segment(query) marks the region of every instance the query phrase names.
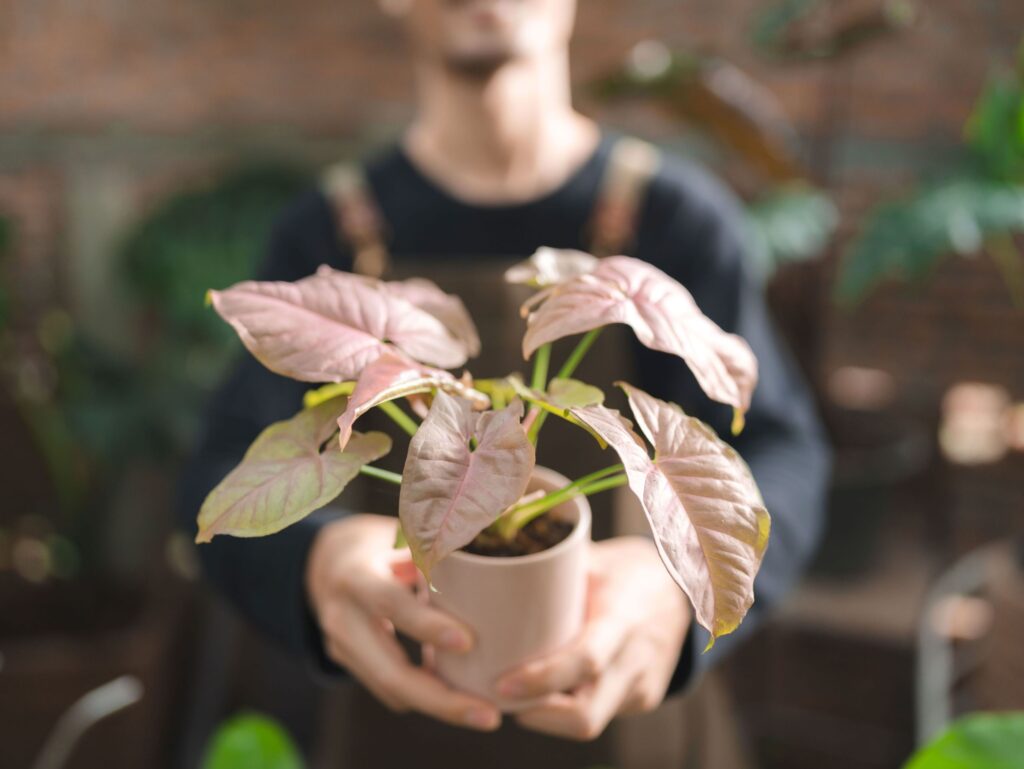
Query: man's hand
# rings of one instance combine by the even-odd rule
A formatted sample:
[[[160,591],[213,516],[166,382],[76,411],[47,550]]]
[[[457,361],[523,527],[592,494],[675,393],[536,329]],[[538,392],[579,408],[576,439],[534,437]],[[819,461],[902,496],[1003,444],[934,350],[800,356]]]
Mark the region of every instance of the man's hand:
[[[306,584],[311,603],[322,630],[327,654],[363,683],[382,702],[395,711],[415,710],[462,727],[488,731],[498,728],[501,714],[490,703],[452,690],[431,673],[411,664],[395,637],[396,630],[423,643],[455,651],[467,652],[473,644],[471,631],[448,615],[419,601],[414,594],[415,571],[398,563],[398,553],[392,547],[395,534],[395,520],[384,516],[354,515],[323,527],[313,545],[307,567]]]
[[[596,738],[616,715],[653,710],[663,699],[676,665],[692,615],[685,597],[665,571],[653,542],[636,537],[621,537],[592,545],[591,580],[587,623],[580,637],[567,648],[529,662],[499,679],[498,693],[511,698],[545,697],[541,704],[516,716],[520,724],[530,729],[571,739],[588,740]]]

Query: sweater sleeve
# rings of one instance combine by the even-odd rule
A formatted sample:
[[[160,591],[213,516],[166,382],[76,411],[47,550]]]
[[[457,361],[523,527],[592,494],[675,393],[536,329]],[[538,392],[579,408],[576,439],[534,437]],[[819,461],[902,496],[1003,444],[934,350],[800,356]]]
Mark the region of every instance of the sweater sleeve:
[[[338,508],[324,509],[273,535],[260,538],[215,537],[211,542],[196,546],[205,578],[259,630],[294,654],[300,655],[322,667],[325,661],[320,634],[310,612],[305,594],[304,575],[308,551],[323,524],[343,513]],[[255,437],[271,423],[291,417],[301,406],[303,393],[311,386],[274,374],[246,352],[214,395],[206,411],[203,431],[179,482],[178,505],[180,525],[190,537],[196,533],[196,515],[206,495],[236,466]],[[319,232],[332,223],[325,202],[318,193],[305,196],[284,213],[273,228],[259,279],[293,281],[313,272],[321,262],[346,267],[331,231]]]
[[[652,217],[663,221],[652,229],[663,234],[657,242],[648,244],[650,260],[684,284],[692,293],[701,310],[725,330],[742,336],[752,348],[759,363],[759,379],[742,434],[731,437],[731,408],[707,399],[684,362],[637,345],[638,374],[643,387],[656,396],[681,404],[685,410],[707,422],[743,456],[759,486],[772,520],[770,540],[755,585],[755,602],[738,630],[718,640],[712,650],[702,654],[709,637],[704,629],[692,626],[672,684],[674,689],[686,688],[705,670],[728,654],[794,586],[814,551],[820,533],[832,456],[809,389],[775,330],[759,286],[748,276],[744,263],[744,218],[738,204],[712,179],[694,168],[684,167],[676,171],[686,193],[658,211],[655,204]]]

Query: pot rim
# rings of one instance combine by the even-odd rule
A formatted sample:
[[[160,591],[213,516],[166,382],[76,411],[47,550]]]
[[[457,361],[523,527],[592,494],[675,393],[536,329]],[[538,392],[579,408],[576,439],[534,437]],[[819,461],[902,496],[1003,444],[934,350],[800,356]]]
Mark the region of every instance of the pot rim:
[[[552,547],[537,553],[519,556],[485,556],[458,550],[448,555],[445,560],[454,560],[469,564],[488,564],[497,568],[512,568],[536,563],[556,557],[563,551],[574,545],[580,540],[589,536],[591,519],[591,508],[584,494],[569,499],[554,509],[569,506],[576,508],[578,516],[573,529],[567,537]],[[570,483],[569,479],[557,472],[548,468],[537,466],[535,470],[535,476],[541,474],[550,480],[559,480],[564,485]]]

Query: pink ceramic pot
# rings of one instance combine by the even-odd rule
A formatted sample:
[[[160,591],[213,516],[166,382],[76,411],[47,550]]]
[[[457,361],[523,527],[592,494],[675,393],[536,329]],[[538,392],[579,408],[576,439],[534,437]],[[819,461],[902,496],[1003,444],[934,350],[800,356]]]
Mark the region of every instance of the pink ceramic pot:
[[[495,692],[495,682],[502,673],[530,658],[547,653],[570,642],[582,629],[585,616],[587,587],[587,558],[591,527],[591,512],[586,497],[579,496],[553,509],[552,513],[575,524],[572,533],[555,547],[527,556],[504,558],[479,556],[459,551],[442,560],[431,574],[436,592],[430,593],[430,602],[462,620],[475,631],[476,646],[469,654],[461,655],[434,650],[434,663],[440,676],[455,687],[488,699],[507,712],[529,707],[526,701],[503,701]],[[570,481],[552,470],[537,467],[528,489],[550,491],[564,486]]]

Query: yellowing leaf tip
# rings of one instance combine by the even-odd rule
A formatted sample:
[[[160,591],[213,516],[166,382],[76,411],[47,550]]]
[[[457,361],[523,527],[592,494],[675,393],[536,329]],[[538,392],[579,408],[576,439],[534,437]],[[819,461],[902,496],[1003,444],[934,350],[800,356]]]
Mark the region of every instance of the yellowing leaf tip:
[[[205,307],[210,307],[213,305],[214,293],[215,293],[212,289],[208,289],[205,294],[204,299],[204,303]]]
[[[745,426],[745,417],[743,411],[734,408],[732,424],[731,425],[731,431],[733,436],[738,436],[743,430]]]

